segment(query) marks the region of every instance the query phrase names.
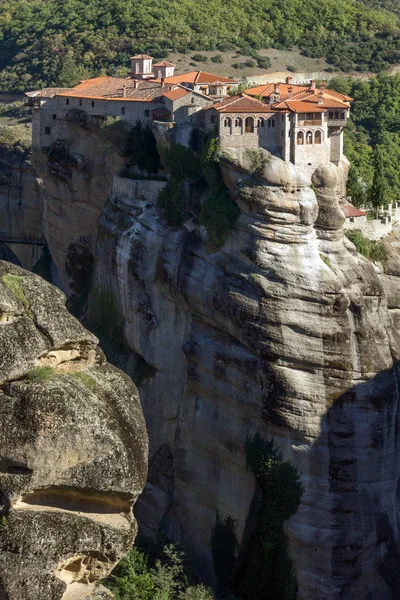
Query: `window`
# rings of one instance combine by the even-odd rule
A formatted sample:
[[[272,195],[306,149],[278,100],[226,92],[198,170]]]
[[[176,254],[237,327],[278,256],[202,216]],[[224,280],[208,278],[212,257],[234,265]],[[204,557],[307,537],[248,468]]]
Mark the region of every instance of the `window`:
[[[52,115],[53,120],[56,120],[57,115],[55,114]]]
[[[79,99],[79,106],[82,106],[82,99]]]
[[[306,136],[306,144],[310,145],[311,144],[313,143],[312,138],[312,133],[311,131],[307,131]]]
[[[329,111],[329,119],[333,119],[333,111]]]
[[[304,143],[304,133],[301,131],[299,131],[297,135],[297,144],[299,145],[303,145]]]
[[[341,113],[340,114],[340,119],[343,120],[345,119],[345,113],[343,112]]]
[[[196,98],[192,97],[191,102],[193,105],[195,103],[195,99]]]
[[[290,139],[291,133],[290,128],[288,131],[288,136]]]
[[[241,129],[242,125],[242,118],[238,117],[237,119],[236,117],[235,123],[235,127],[240,127]]]
[[[92,107],[95,107],[95,102],[93,99],[91,103]]]
[[[232,123],[231,120],[231,118],[226,118],[224,121],[224,126],[225,128],[229,127],[230,128]]]
[[[68,97],[66,100],[66,104],[69,105],[70,104],[70,100]]]
[[[264,127],[264,120],[263,118],[259,118],[258,121],[258,127]]]
[[[339,119],[339,112],[337,111],[335,111],[335,119]]]
[[[124,115],[126,114],[126,109],[127,108],[123,107],[121,109],[121,114]]]
[[[275,125],[275,119],[272,119],[271,122],[271,126],[274,127]]]
[[[268,122],[268,127],[271,127],[271,119],[269,119]]]
[[[51,128],[49,127],[45,127],[45,135],[50,135],[51,133]]]
[[[214,115],[212,116],[211,117],[211,124],[215,124],[216,122],[216,116]]]
[[[247,117],[245,120],[245,132],[248,133],[253,133],[254,131],[254,119],[251,117]]]
[[[314,142],[316,144],[321,144],[322,142],[322,134],[320,130],[315,131]]]
[[[147,108],[145,111],[145,117],[149,117],[150,116],[150,112]]]

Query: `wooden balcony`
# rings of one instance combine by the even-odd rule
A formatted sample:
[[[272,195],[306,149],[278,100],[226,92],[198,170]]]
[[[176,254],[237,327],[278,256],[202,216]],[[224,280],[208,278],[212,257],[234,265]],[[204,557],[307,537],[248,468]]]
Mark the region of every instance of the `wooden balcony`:
[[[299,120],[298,125],[301,126],[322,126],[322,120]]]

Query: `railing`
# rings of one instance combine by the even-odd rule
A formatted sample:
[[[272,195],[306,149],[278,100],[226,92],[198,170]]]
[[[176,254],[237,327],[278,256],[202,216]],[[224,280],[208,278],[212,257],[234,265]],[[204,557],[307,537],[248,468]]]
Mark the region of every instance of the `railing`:
[[[31,245],[36,245],[43,246],[47,245],[47,242],[39,239],[32,236],[25,236],[18,238],[13,237],[7,235],[4,231],[0,231],[0,243],[22,244]]]
[[[299,120],[298,125],[305,126],[322,126],[322,120]]]

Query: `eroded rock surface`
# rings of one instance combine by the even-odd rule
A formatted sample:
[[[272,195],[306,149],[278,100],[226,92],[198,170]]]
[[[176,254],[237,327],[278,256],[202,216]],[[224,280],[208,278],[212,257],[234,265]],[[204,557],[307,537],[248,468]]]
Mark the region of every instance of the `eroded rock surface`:
[[[0,600],[80,600],[95,592],[96,582],[107,574],[132,545],[137,529],[132,508],[144,485],[147,469],[147,435],[137,391],[130,378],[108,364],[97,344],[97,339],[65,310],[65,295],[42,279],[8,263],[0,262],[0,507],[2,518],[0,526]],[[100,591],[93,598],[102,598]]]
[[[264,439],[274,439],[285,459],[294,462],[305,487],[300,508],[287,523],[291,554],[295,563],[300,600],[390,598],[400,589],[390,567],[397,558],[397,486],[399,482],[397,360],[400,352],[398,335],[382,284],[373,265],[359,255],[343,234],[344,216],[339,206],[344,201],[348,162],[320,167],[310,175],[263,152],[263,167],[254,172],[250,155],[234,149],[223,157],[223,175],[242,212],[234,228],[218,252],[206,247],[201,229],[167,228],[159,212],[151,182],[145,196],[118,184],[99,221],[99,238],[92,298],[104,298],[113,289],[114,313],[123,324],[127,344],[153,367],[152,375],[140,385],[150,437],[151,477],[138,510],[146,532],[162,531],[189,548],[199,571],[211,582],[215,574],[210,543],[217,513],[234,518],[239,543],[242,537],[255,489],[254,477],[248,467],[243,443],[258,432]]]
[[[98,142],[76,125],[71,125],[66,147],[74,160],[68,163],[63,152],[50,164],[48,155],[38,155],[35,162],[47,192],[46,235],[66,293],[77,285],[68,270],[78,262],[73,257],[84,253],[80,235],[87,245],[91,271],[94,264],[89,311],[116,341],[123,335],[128,348],[115,347],[115,358],[138,380],[150,437],[150,469],[148,483],[137,510],[145,534],[164,533],[185,546],[199,572],[212,584],[217,576],[210,543],[218,515],[233,518],[240,545],[255,493],[255,478],[247,464],[245,441],[255,435],[274,440],[286,460],[294,462],[304,488],[301,506],[286,525],[299,588],[298,600],[388,600],[399,596],[398,557],[399,454],[398,361],[400,350],[397,258],[392,256],[389,271],[379,273],[343,235],[344,216],[340,208],[345,196],[348,161],[318,167],[313,176],[262,151],[255,171],[252,155],[235,149],[224,154],[223,177],[242,213],[220,250],[208,247],[202,227],[168,228],[156,204],[160,182],[138,182],[116,178],[110,194],[114,163],[94,156]],[[80,157],[93,162],[90,172]],[[138,371],[136,358],[143,357]],[[109,197],[103,209],[105,191]]]

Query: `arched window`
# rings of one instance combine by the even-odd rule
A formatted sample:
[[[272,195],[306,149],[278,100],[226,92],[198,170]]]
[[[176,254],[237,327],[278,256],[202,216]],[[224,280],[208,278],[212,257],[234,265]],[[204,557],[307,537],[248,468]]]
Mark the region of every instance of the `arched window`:
[[[125,107],[122,107],[121,110],[121,114],[124,115],[125,115],[126,111]]]
[[[242,125],[242,118],[238,117],[235,120],[235,127],[240,127],[241,129]]]
[[[225,118],[224,123],[224,127],[227,128],[229,127],[230,128],[232,123],[231,118],[227,117],[229,118]]]
[[[299,145],[303,145],[304,143],[304,133],[301,131],[300,130],[297,134],[297,144]]]
[[[306,144],[308,144],[308,145],[313,143],[313,139],[312,133],[311,131],[307,131],[306,134]]]
[[[150,116],[150,112],[147,108],[145,111],[145,117],[149,117]]]
[[[195,99],[196,98],[192,97],[191,102],[193,105],[195,103]]]
[[[211,117],[211,124],[215,124],[216,122],[216,116],[214,115],[212,116]]]
[[[264,120],[263,118],[259,118],[258,121],[258,127],[264,127]]]
[[[316,144],[321,144],[322,142],[322,134],[320,130],[315,131],[314,142]]]
[[[251,117],[247,117],[245,120],[245,132],[248,133],[253,133],[254,131],[254,119]]]

